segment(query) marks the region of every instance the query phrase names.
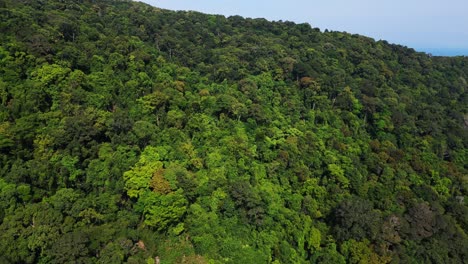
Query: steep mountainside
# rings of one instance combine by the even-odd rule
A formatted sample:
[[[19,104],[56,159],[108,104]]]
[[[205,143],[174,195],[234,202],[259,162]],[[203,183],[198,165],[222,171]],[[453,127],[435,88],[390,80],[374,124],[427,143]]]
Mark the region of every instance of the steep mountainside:
[[[203,14],[195,12],[173,12],[130,1],[92,0],[0,0],[0,263],[158,263],[213,263],[462,263],[468,259],[468,209],[467,205],[468,171],[468,57],[432,57],[405,47],[341,32],[323,32],[309,25]]]

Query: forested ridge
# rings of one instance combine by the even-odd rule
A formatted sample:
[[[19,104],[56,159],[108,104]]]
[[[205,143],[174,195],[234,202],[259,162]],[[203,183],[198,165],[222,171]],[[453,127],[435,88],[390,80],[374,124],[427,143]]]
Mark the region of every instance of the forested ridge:
[[[409,48],[342,32],[322,31],[307,24],[163,10],[139,2],[102,0],[0,0],[0,263],[210,263],[465,263],[468,259],[468,210],[467,206],[468,168],[468,57],[434,57]]]

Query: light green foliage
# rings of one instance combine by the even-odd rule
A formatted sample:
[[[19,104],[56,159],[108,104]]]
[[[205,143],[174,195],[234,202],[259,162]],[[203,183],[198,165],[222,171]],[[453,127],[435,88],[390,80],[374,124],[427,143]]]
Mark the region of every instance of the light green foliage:
[[[335,164],[329,164],[328,167],[328,169],[332,178],[336,179],[336,180],[342,187],[347,188],[349,185],[349,180],[345,177],[344,172],[344,170],[339,166]]]
[[[377,255],[369,246],[369,241],[367,240],[361,241],[350,240],[343,243],[340,250],[347,259],[349,263],[358,264],[367,264],[376,263],[374,264],[383,263],[387,263],[389,259],[382,258]]]
[[[142,153],[139,160],[131,170],[125,172],[123,176],[125,183],[125,189],[127,190],[127,194],[131,197],[137,198],[141,193],[148,190],[151,178],[156,171],[162,167],[162,163],[160,159],[159,153],[157,148],[148,146]]]
[[[60,159],[60,163],[69,173],[69,179],[72,181],[76,180],[77,177],[81,175],[82,175],[83,172],[80,170],[75,168],[78,161],[78,157],[63,156],[61,160]]]
[[[185,213],[186,209],[187,202],[185,198],[181,195],[181,191],[170,193],[166,195],[159,195],[153,192],[147,192],[141,194],[138,203],[142,203],[144,207],[143,212],[145,218],[144,223],[149,226],[153,227],[159,231],[166,230],[170,225],[177,224]],[[179,232],[181,227],[182,226],[178,226]]]
[[[70,69],[64,68],[62,66],[55,64],[46,64],[41,67],[35,71],[33,71],[30,75],[38,81],[45,86],[50,85],[57,84],[65,78],[68,73],[70,73]]]
[[[184,124],[185,113],[179,110],[170,110],[167,114],[167,121],[170,126],[173,126],[177,128],[182,128],[183,122]]]
[[[310,230],[310,235],[308,241],[309,246],[311,250],[318,250],[320,249],[321,239],[321,231],[313,227]]]
[[[444,177],[440,177],[439,173],[436,171],[431,171],[432,180],[434,183],[434,188],[438,194],[442,196],[443,197],[447,197],[449,194],[449,186],[451,186],[452,182],[449,178]]]

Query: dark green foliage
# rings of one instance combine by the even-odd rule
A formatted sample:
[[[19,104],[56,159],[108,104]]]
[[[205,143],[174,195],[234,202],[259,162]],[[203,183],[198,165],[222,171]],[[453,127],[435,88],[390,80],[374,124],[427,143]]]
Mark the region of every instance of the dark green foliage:
[[[155,263],[157,258],[163,263],[460,263],[468,259],[467,183],[468,167],[468,58],[432,57],[405,47],[341,32],[323,32],[306,24],[201,14],[196,12],[173,12],[126,0],[58,0],[26,1],[0,0],[0,263]]]
[[[379,227],[382,226],[379,213],[373,209],[372,203],[358,198],[349,198],[341,203],[335,210],[334,214],[331,215],[332,221],[335,222],[334,232],[337,239],[342,241],[352,239],[361,240],[364,238],[374,239],[379,231]]]

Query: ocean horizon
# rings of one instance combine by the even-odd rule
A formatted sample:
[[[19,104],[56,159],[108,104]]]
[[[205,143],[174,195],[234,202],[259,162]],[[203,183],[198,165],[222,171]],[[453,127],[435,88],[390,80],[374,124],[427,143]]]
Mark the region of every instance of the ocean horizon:
[[[468,56],[468,48],[415,48],[415,50],[433,55],[434,56]]]

